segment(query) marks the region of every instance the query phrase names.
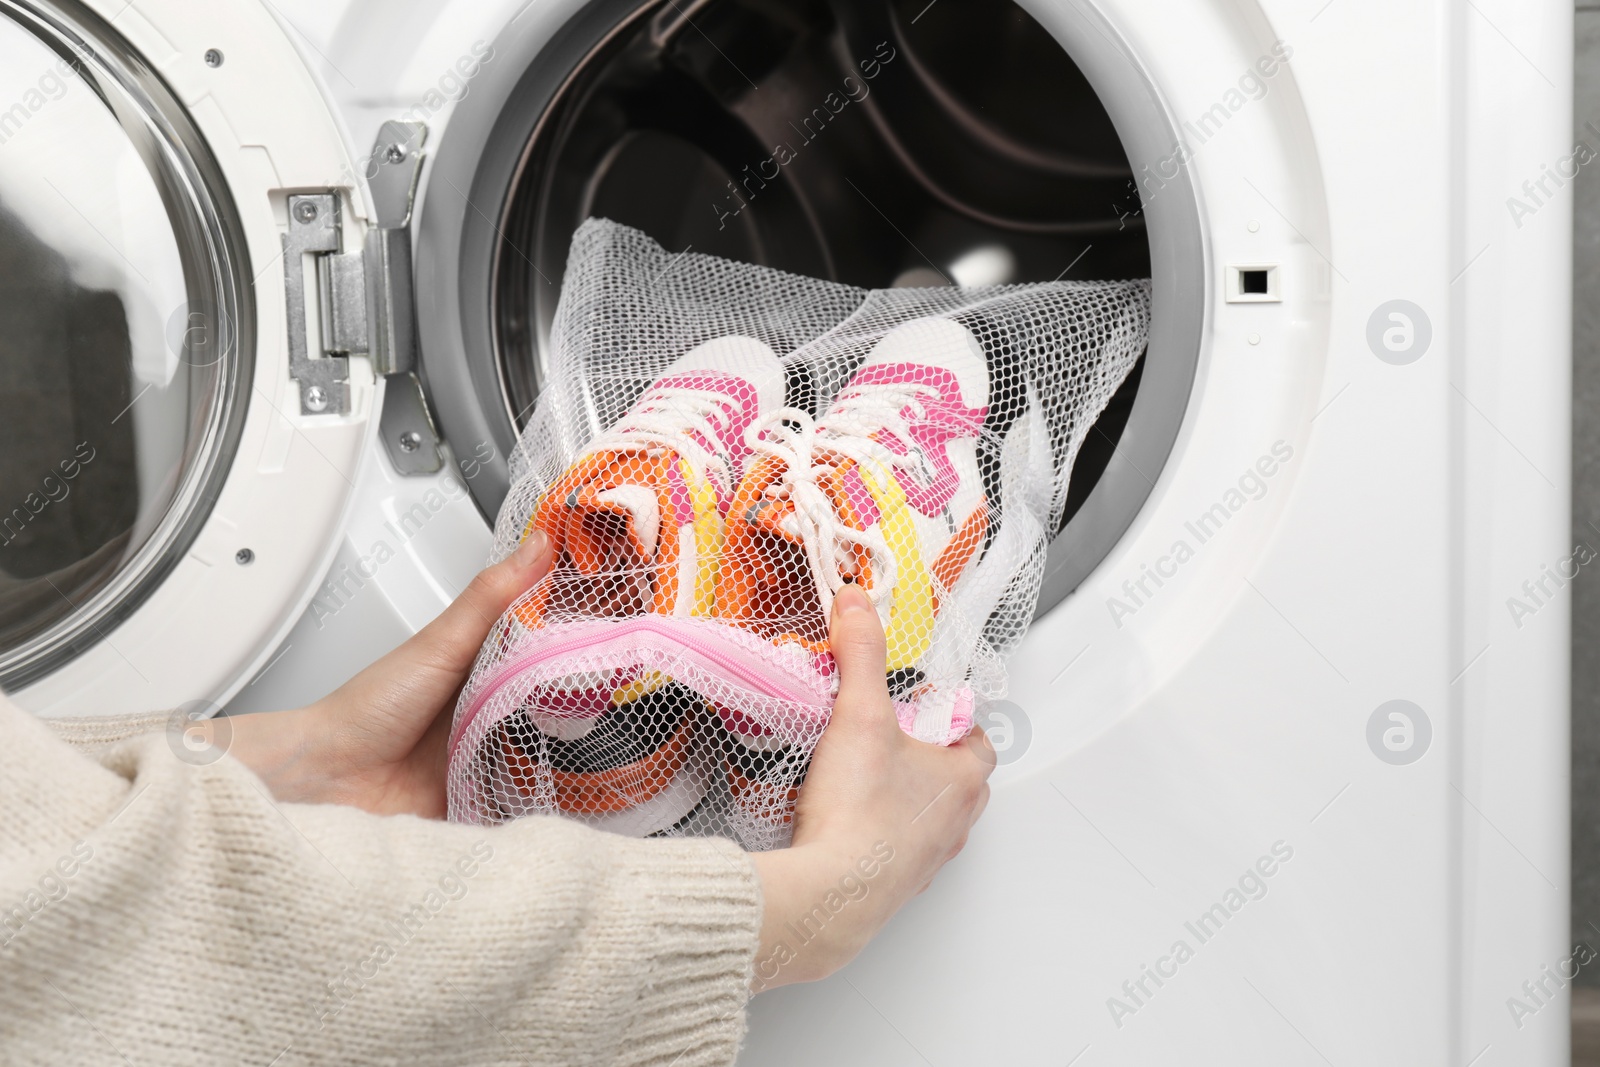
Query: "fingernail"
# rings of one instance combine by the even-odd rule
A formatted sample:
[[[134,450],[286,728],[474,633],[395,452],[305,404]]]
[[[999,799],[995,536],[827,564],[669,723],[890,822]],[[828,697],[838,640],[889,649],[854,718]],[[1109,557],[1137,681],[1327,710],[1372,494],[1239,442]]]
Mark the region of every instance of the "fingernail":
[[[527,568],[532,566],[541,559],[549,548],[550,540],[547,534],[541,530],[535,530],[531,535],[527,537],[514,553],[512,558],[515,565],[521,568]]]
[[[838,591],[835,596],[835,611],[842,614],[863,611],[873,611],[872,605],[866,593],[860,586],[852,583],[845,586]]]

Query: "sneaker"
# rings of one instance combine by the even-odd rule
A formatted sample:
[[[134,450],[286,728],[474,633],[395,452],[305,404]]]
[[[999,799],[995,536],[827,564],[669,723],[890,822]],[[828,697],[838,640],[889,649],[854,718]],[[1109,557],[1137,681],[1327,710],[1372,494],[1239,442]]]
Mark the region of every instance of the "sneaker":
[[[688,756],[701,703],[685,688],[658,679],[653,683],[633,682],[614,688],[623,679],[610,677],[613,672],[594,672],[596,677],[572,678],[571,688],[543,690],[530,705],[508,719],[499,728],[500,761],[508,779],[502,802],[536,801],[543,790],[561,810],[573,815],[602,816],[629,810],[657,798],[676,779]],[[690,808],[705,794],[702,788],[686,804]]]
[[[611,430],[596,439],[540,501],[523,536],[539,528],[551,537],[557,556],[550,577],[512,607],[503,639],[508,646],[557,619],[657,615],[706,617],[711,611],[723,538],[723,512],[749,454],[746,429],[784,402],[784,367],[769,347],[748,337],[725,337],[704,343],[680,357]],[[579,676],[543,687],[528,709],[507,723],[498,746],[514,803],[532,800],[537,789],[551,789],[556,804],[569,813],[602,816],[653,803],[665,810],[700,800],[680,777],[699,703],[660,675],[602,677]]]
[[[617,617],[650,613],[681,616],[710,615],[723,536],[723,512],[747,458],[746,429],[783,404],[784,368],[767,345],[744,336],[712,339],[683,355],[650,387],[612,430],[600,436],[550,489],[532,515],[524,536],[539,528],[551,537],[558,556],[551,580],[516,610],[521,623],[536,629],[548,615]]]
[[[885,335],[819,420],[791,408],[768,413],[750,432],[753,457],[729,508],[715,614],[760,634],[784,652],[831,674],[826,632],[834,594],[847,583],[858,583],[873,601],[885,625],[890,677],[911,680],[931,643],[941,603],[983,545],[988,531],[988,506],[976,448],[989,403],[989,371],[983,347],[968,328],[948,319],[926,318],[905,323]]]
[[[752,826],[786,827],[791,824],[799,790],[809,770],[810,754],[798,754],[794,747],[771,734],[748,734],[727,728],[723,749],[724,773],[730,796],[730,816]]]

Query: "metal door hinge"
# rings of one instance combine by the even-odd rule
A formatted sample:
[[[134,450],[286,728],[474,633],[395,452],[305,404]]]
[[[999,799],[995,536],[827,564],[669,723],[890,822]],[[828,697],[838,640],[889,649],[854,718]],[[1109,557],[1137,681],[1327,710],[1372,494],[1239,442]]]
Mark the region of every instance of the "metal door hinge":
[[[444,465],[444,452],[416,370],[417,358],[414,295],[409,225],[415,198],[427,128],[424,124],[388,121],[380,128],[367,170],[378,228],[367,240],[365,265],[368,273],[384,279],[386,284],[374,287],[372,322],[378,323],[375,360],[387,377],[379,435],[396,471],[403,475],[432,474]]]
[[[368,356],[376,373],[389,379],[380,429],[387,449],[402,473],[427,473],[438,470],[444,460],[416,375],[416,331],[409,226],[427,129],[423,124],[391,121],[383,124],[366,167],[375,218],[360,251],[343,251],[339,195],[333,191],[290,195],[288,204],[289,226],[284,241],[290,374],[300,385],[301,414],[332,414],[349,412],[348,359],[352,356]],[[310,354],[303,258],[314,254],[320,307],[317,356]]]

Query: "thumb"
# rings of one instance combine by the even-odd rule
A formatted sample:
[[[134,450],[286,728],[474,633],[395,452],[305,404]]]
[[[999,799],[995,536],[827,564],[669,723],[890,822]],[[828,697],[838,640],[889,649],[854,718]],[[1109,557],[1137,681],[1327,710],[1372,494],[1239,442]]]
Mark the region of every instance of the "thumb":
[[[840,684],[832,721],[867,723],[882,718],[890,703],[886,680],[886,647],[885,636],[876,611],[863,590],[852,583],[841,589],[834,599],[830,630],[830,647],[839,672]]]
[[[464,674],[475,660],[483,641],[496,621],[515,599],[533,586],[549,572],[553,555],[550,538],[542,531],[535,530],[509,557],[479,573],[462,593],[437,617],[397,650],[415,661],[424,661],[447,673]]]
[[[553,556],[550,541],[543,533],[534,533],[507,559],[482,571],[440,615],[411,638],[346,683],[328,699],[335,715],[367,737],[376,733],[391,751],[390,758],[404,757],[432,725],[441,745],[450,716],[441,713],[455,698],[491,627],[512,602],[549,572]]]

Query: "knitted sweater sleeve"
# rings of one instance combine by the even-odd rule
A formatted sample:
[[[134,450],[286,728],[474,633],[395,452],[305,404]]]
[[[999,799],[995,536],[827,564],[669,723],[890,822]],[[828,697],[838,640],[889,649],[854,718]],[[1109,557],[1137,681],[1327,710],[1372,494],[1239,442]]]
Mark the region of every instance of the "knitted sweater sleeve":
[[[602,834],[562,820],[533,818],[495,829],[372,815],[351,808],[276,803],[247,768],[227,756],[202,765],[178,758],[156,719],[90,721],[62,729],[72,744],[0,697],[0,1046],[8,1063],[493,1064],[653,1064],[683,1066],[732,1063],[743,1035],[747,983],[758,936],[760,895],[750,860],[731,843],[710,839],[643,841]]]

